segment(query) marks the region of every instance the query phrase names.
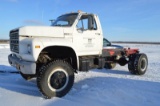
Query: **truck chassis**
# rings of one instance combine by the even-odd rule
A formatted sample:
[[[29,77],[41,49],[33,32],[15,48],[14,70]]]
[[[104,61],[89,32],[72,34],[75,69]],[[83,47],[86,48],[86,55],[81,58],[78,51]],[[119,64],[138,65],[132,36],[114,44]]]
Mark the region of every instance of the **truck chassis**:
[[[109,69],[113,69],[118,63],[122,66],[128,64],[128,68],[131,74],[138,75],[142,75],[146,72],[148,64],[148,60],[146,54],[140,53],[138,49],[132,49],[114,45],[113,46],[110,42],[103,38],[103,34],[100,22],[98,16],[94,14],[78,11],[78,13],[69,13],[59,16],[55,22],[53,22],[51,26],[31,26],[21,27],[17,29],[10,30],[10,50],[13,52],[8,56],[8,60],[11,66],[17,68],[24,79],[28,80],[32,78],[37,78],[37,84],[39,91],[43,94],[45,98],[57,97],[61,97],[65,95],[69,92],[73,85],[74,81],[74,73],[77,73],[79,71],[88,71],[91,69],[96,68],[100,69],[104,68]]]

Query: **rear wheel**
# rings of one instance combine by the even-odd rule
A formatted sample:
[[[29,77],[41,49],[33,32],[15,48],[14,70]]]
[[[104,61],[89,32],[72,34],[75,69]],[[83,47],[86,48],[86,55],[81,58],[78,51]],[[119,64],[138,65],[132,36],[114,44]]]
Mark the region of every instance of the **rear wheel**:
[[[132,58],[131,56],[128,64],[128,68],[131,73],[134,74],[142,75],[145,74],[146,71],[148,66],[148,59],[146,55],[147,54],[135,54],[137,55],[133,55]]]
[[[105,63],[105,68],[108,69],[112,69],[116,67],[116,63]]]
[[[69,92],[73,85],[74,81],[74,71],[70,65],[66,62],[61,60],[57,60],[53,62],[52,62],[47,65],[42,67],[43,68],[40,68],[39,74],[37,78],[37,85],[42,94],[46,97],[45,98],[57,97],[61,97],[65,95]]]
[[[134,62],[136,57],[135,53],[133,56],[132,54],[129,58],[128,67],[130,73],[132,74],[136,74],[138,72],[135,71]]]

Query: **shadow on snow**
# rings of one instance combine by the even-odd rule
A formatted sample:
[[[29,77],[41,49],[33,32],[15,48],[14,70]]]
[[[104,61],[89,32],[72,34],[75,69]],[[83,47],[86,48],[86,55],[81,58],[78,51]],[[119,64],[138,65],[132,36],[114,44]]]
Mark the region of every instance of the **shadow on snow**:
[[[133,105],[138,104],[136,105],[147,103],[154,105],[160,104],[157,98],[160,98],[160,83],[158,82],[144,81],[138,80],[110,77],[93,77],[89,78],[85,78],[79,81],[74,83],[73,87],[69,93],[64,97],[65,99],[73,101],[82,102],[82,104],[92,104],[97,105],[100,103],[105,105],[106,103],[112,105],[118,105],[118,103],[122,103],[125,105],[130,105],[128,104],[134,101],[136,101],[137,102]],[[34,79],[30,81],[26,81],[18,74],[8,74],[0,73],[0,88],[15,92],[32,96],[41,97],[41,95],[36,85],[36,79]],[[105,70],[91,70],[93,71],[99,73],[97,72],[102,72],[105,74],[110,74],[110,73],[114,74],[131,75],[130,73],[125,71],[111,70],[103,71]],[[0,70],[5,69],[10,69],[14,70],[12,67],[0,65],[0,69]]]
[[[0,88],[4,88],[4,89],[19,93],[24,94],[35,96],[39,96],[38,97],[42,95],[40,94],[36,85],[36,81],[35,79],[28,81],[24,80],[16,69],[10,66],[0,65]]]

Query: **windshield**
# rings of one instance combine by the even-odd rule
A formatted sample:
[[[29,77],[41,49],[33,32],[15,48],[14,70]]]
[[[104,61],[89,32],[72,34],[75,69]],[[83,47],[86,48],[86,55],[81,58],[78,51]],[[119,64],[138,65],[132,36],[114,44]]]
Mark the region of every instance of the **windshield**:
[[[72,26],[74,22],[77,17],[78,13],[71,13],[73,14],[69,14],[63,15],[57,18],[55,22],[53,22],[51,26]]]

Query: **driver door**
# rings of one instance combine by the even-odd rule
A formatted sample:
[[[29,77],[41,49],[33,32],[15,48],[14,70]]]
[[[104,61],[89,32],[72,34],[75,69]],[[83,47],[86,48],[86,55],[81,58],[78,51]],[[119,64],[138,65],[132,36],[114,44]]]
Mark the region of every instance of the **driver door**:
[[[93,15],[85,14],[87,15],[82,15],[78,22],[74,31],[73,41],[79,55],[96,55],[100,53],[100,49],[102,48],[101,39],[102,41],[100,30],[98,30],[97,25],[95,19]]]

